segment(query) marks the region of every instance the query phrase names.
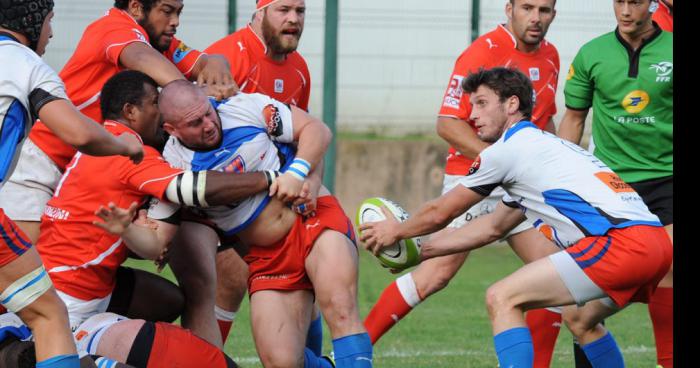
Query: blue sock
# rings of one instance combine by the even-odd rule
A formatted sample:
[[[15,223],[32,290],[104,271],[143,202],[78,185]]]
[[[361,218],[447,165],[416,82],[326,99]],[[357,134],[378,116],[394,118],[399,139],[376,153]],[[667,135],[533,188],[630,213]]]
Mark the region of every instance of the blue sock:
[[[328,361],[326,359],[322,358],[317,355],[313,351],[308,348],[306,348],[304,352],[304,364],[303,368],[333,368],[332,364]]]
[[[621,352],[612,335],[608,332],[606,335],[599,339],[588,344],[581,346],[592,367],[596,368],[600,367],[611,368],[624,368],[624,361]]]
[[[524,327],[519,327],[506,330],[494,336],[494,343],[500,368],[528,368],[533,367],[534,361],[534,351],[531,334],[528,328]]]
[[[372,368],[372,356],[373,348],[368,333],[361,333],[358,334],[346,336],[333,340],[334,355],[336,366],[338,368]]]
[[[320,314],[317,319],[311,322],[308,332],[306,342],[306,347],[312,351],[318,356],[322,355],[323,336],[323,332],[322,321]]]
[[[79,358],[77,354],[71,355],[58,355],[40,362],[37,361],[36,368],[79,368],[80,366]]]
[[[100,356],[99,357],[93,356],[92,356],[94,361],[97,368],[116,368],[119,363],[118,361],[112,360],[112,359]]]

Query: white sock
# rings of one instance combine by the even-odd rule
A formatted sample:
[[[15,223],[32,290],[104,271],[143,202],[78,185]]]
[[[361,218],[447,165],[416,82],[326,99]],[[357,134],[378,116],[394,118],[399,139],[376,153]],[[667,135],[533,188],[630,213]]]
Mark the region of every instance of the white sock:
[[[396,279],[396,283],[398,288],[400,292],[407,304],[413,308],[421,302],[415,283],[410,272]]]

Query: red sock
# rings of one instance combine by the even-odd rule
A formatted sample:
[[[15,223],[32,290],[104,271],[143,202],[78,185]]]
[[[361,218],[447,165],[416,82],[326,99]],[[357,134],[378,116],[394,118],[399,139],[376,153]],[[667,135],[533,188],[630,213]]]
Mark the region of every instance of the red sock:
[[[390,329],[401,319],[409,313],[420,301],[414,284],[412,278],[409,273],[392,282],[382,293],[380,297],[367,316],[364,322],[372,343],[373,344],[385,333]]]
[[[236,313],[224,310],[216,306],[215,309],[215,313],[217,321],[220,331],[222,339],[222,343],[226,344],[225,343],[228,336],[233,323],[234,318]]]
[[[659,287],[652,296],[648,306],[650,316],[652,321],[657,353],[657,364],[665,368],[673,368],[673,288],[663,288]]]
[[[537,309],[526,312],[526,322],[532,337],[534,352],[534,363],[533,368],[549,368],[555,345],[561,326],[561,314],[547,309]]]

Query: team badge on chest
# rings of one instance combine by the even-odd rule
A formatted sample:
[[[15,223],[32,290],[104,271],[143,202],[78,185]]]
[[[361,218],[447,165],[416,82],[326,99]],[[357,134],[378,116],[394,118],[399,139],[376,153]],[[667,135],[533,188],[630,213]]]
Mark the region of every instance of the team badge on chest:
[[[283,93],[284,89],[284,80],[280,79],[275,79],[274,84],[274,92],[277,93]]]

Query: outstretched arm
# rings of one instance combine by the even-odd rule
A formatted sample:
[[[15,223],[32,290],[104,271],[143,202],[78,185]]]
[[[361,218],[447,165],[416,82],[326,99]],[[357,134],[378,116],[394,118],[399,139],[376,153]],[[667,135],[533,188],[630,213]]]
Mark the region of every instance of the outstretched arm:
[[[67,99],[55,99],[42,106],[38,113],[39,117],[60,139],[76,148],[80,152],[95,156],[101,156],[120,155],[129,157],[135,164],[143,160],[143,147],[136,137],[131,134],[122,134],[119,138],[107,131],[101,126],[77,110]]]
[[[383,210],[387,220],[367,223],[360,226],[360,240],[365,243],[365,248],[377,255],[382,249],[395,243],[399,240],[432,233],[445,227],[451,221],[485,197],[461,185],[457,186],[443,195],[426,203],[413,215],[404,222],[397,222],[385,208]]]
[[[440,256],[472,250],[500,239],[510,230],[523,221],[525,217],[520,209],[507,206],[501,201],[492,213],[478,217],[462,227],[451,232],[443,234],[437,237],[433,237],[422,245],[421,250],[421,257],[423,260]]]
[[[174,236],[179,226],[165,222],[146,218],[144,213],[140,213],[140,218],[133,222],[138,206],[137,202],[133,202],[128,209],[117,207],[114,203],[110,202],[107,207],[102,206],[94,213],[104,222],[92,221],[95,225],[110,233],[121,236],[128,248],[144,259],[157,260],[161,255]]]

